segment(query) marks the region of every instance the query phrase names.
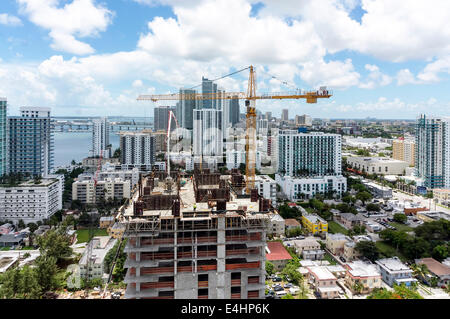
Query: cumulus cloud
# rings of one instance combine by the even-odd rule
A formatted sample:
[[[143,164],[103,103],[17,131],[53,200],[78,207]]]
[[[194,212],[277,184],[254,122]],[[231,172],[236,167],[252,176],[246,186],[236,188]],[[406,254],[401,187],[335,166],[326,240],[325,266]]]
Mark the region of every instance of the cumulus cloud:
[[[384,86],[388,85],[392,82],[392,78],[389,76],[381,72],[378,66],[374,65],[366,64],[365,69],[369,71],[369,73],[365,82],[360,83],[359,87],[362,88],[367,89],[371,89],[375,88],[379,86]]]
[[[105,31],[107,27],[112,21],[113,13],[101,4],[97,4],[95,0],[73,0],[69,3],[64,4],[59,0],[16,0],[20,6],[20,12],[29,17],[30,21],[42,28],[49,30],[49,35],[53,40],[51,47],[55,50],[80,55],[91,54],[96,51],[88,44],[77,39],[78,38],[95,37],[101,32]]]
[[[1,25],[12,26],[20,26],[22,25],[22,21],[17,17],[6,13],[0,13],[0,23]]]

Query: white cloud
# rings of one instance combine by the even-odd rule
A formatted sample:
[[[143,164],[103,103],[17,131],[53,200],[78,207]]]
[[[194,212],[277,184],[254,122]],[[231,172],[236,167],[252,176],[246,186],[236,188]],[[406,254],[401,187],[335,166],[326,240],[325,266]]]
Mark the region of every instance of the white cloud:
[[[379,86],[384,86],[388,85],[392,82],[392,78],[389,76],[381,72],[378,66],[374,65],[366,64],[365,69],[369,71],[369,74],[367,78],[367,81],[365,82],[360,83],[359,87],[361,88],[368,89],[373,89]]]
[[[108,9],[102,5],[96,3],[96,0],[73,0],[69,3],[65,3],[61,8],[61,0],[16,0],[19,4],[21,13],[28,16],[31,22],[45,29],[49,30],[49,35],[53,41],[51,46],[54,50],[81,55],[90,54],[95,51],[90,45],[77,39],[78,38],[94,37],[99,35],[99,33],[105,31],[107,27],[112,21],[113,13]]]
[[[450,55],[444,57],[442,57],[431,63],[426,66],[423,71],[418,74],[417,78],[424,82],[430,83],[431,82],[436,82],[440,81],[440,79],[438,75],[440,73],[445,73],[450,74]]]
[[[396,77],[397,79],[397,84],[400,86],[408,84],[418,84],[420,83],[412,73],[409,69],[403,69],[398,72]]]
[[[308,62],[303,65],[303,69],[299,72],[302,80],[314,87],[323,86],[328,86],[332,88],[346,88],[352,86],[358,85],[360,76],[360,74],[354,70],[354,67],[351,59],[346,59],[344,62],[340,61],[329,61],[331,62],[320,61]]]
[[[0,13],[0,23],[1,25],[12,26],[20,26],[22,25],[22,21],[17,17],[6,13]]]

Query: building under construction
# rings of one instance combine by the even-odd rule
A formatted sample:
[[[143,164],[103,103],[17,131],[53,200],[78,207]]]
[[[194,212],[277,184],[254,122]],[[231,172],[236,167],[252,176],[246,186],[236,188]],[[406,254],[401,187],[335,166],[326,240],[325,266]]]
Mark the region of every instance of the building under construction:
[[[266,231],[269,221],[267,214],[271,209],[270,201],[259,196],[256,189],[249,195],[245,195],[243,180],[236,171],[230,176],[225,176],[205,170],[195,172],[193,176],[183,177],[174,171],[168,179],[162,171],[158,177],[154,174],[142,178],[130,204],[123,213],[121,220],[126,226],[125,237],[129,240],[125,249],[128,257],[125,266],[128,270],[125,279],[127,286],[125,297],[131,299],[231,299],[264,298],[265,284],[265,257]]]

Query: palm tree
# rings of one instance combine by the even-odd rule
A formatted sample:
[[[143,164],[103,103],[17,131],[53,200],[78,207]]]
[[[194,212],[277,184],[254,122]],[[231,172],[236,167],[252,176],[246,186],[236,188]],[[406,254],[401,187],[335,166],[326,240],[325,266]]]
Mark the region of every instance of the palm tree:
[[[429,271],[426,265],[424,264],[414,264],[410,266],[413,271],[414,276],[422,280],[422,281],[424,280],[426,275],[429,274]]]
[[[361,280],[356,280],[353,286],[352,285],[353,292],[354,290],[356,294],[360,294],[362,291],[364,287],[363,286],[361,282],[359,281]]]

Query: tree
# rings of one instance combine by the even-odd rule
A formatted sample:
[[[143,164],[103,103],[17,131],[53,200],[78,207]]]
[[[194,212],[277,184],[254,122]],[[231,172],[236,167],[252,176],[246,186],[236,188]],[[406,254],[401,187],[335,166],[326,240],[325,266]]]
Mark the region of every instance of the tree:
[[[394,214],[393,218],[395,219],[393,220],[399,223],[405,223],[407,220],[407,216],[405,214],[399,213],[398,214]]]
[[[69,237],[66,233],[66,228],[61,227],[56,229],[52,229],[48,231],[42,236],[38,238],[38,244],[40,247],[41,254],[47,256],[56,258],[58,260],[62,258],[68,257],[72,254],[71,241]]]
[[[55,276],[58,270],[58,268],[56,264],[57,260],[55,257],[51,256],[42,255],[37,258],[35,262],[36,266],[37,281],[41,289],[42,293],[52,290],[57,287],[57,284]]]
[[[300,227],[296,227],[292,229],[286,231],[286,236],[289,238],[298,236],[302,234],[302,229]]]
[[[18,225],[19,229],[24,229],[26,227],[24,222],[21,218],[18,222]]]
[[[371,203],[370,203],[366,206],[367,210],[367,211],[378,212],[380,211],[380,209],[379,205]]]
[[[296,299],[290,294],[286,294],[285,296],[281,297],[281,299]]]
[[[281,273],[285,276],[290,278],[292,282],[296,285],[298,285],[302,282],[303,278],[303,276],[297,271],[298,267],[299,266],[295,265],[295,262],[290,261],[284,268]]]
[[[20,287],[19,295],[21,299],[36,299],[40,298],[41,288],[38,283],[36,273],[33,269],[28,266],[26,266],[21,270]]]
[[[356,198],[356,199],[361,200],[365,205],[365,203],[373,198],[371,194],[370,193],[366,191],[364,191],[357,193]]]
[[[274,266],[271,262],[267,261],[266,260],[265,270],[266,268],[266,272],[269,276],[270,275],[274,274]]]
[[[354,294],[361,294],[362,290],[363,292],[364,287],[360,280],[355,280],[355,282],[352,286],[352,290],[356,293]]]
[[[121,154],[121,150],[122,149],[118,148],[114,151],[113,156],[113,158],[120,158]]]
[[[444,245],[438,245],[436,246],[435,246],[432,252],[432,257],[437,260],[440,261],[441,261],[447,258],[448,256],[448,246]]]
[[[413,289],[411,289],[402,284],[401,286],[395,285],[394,284],[393,291],[390,291],[385,288],[377,288],[373,290],[371,294],[366,298],[369,299],[423,299],[423,297]]]
[[[411,268],[415,277],[421,279],[419,280],[423,280],[428,273],[429,275],[429,272],[428,267],[424,264],[413,264],[412,263]]]
[[[27,226],[29,228],[30,232],[33,232],[37,230],[38,229],[38,225],[34,223],[28,223]]]
[[[2,284],[0,287],[0,298],[3,299],[11,299],[15,298],[18,293],[20,293],[21,289],[21,282],[20,278],[21,276],[20,271],[18,268],[14,268],[9,270],[2,276]]]
[[[373,262],[379,257],[379,252],[374,242],[370,241],[361,241],[356,244],[355,249],[363,256],[367,258]]]

